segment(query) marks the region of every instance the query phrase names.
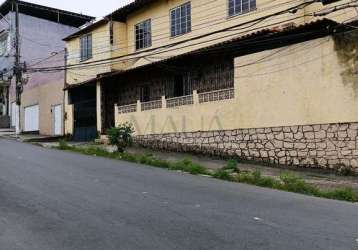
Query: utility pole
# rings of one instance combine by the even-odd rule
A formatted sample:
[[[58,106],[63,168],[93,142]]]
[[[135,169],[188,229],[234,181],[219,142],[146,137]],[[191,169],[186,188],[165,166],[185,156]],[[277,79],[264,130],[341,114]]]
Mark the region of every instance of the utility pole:
[[[19,135],[21,131],[20,115],[21,99],[21,95],[23,90],[22,77],[22,69],[20,63],[21,58],[20,55],[20,42],[19,21],[19,7],[18,2],[17,0],[13,0],[13,7],[15,7],[15,62],[14,71],[16,82],[16,113],[15,117],[16,123],[16,134]]]

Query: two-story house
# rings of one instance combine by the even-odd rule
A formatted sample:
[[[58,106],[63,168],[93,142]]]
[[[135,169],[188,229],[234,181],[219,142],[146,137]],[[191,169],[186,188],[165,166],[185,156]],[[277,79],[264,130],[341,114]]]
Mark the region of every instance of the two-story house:
[[[138,0],[115,11],[102,20],[66,38],[69,55],[66,94],[67,131],[78,139],[93,138],[97,132],[104,134],[109,127],[128,122],[134,124],[137,143],[145,146],[169,150],[197,152],[277,164],[329,168],[345,167],[358,169],[357,153],[358,114],[356,88],[356,78],[357,66],[354,60],[357,56],[356,3],[351,1],[223,0],[210,1],[194,0]]]
[[[23,74],[25,84],[21,96],[21,106],[16,106],[16,96],[14,71],[15,61],[16,10],[15,6],[18,5],[18,13],[20,56],[20,62],[23,67],[41,67],[60,64],[64,66],[65,60],[65,44],[62,39],[72,33],[78,31],[80,27],[94,19],[93,17],[40,5],[22,1],[6,0],[0,7],[0,67],[2,87],[3,91],[2,98],[3,115],[10,115],[10,126],[15,127],[19,120],[21,132],[32,133],[40,133],[46,135],[64,135],[63,116],[64,95],[63,91],[65,74],[62,71],[45,73]]]

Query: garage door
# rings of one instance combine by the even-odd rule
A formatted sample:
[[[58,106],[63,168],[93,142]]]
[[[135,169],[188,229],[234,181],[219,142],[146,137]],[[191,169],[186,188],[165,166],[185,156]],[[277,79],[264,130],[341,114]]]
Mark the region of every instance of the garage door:
[[[30,132],[39,131],[39,106],[37,105],[33,105],[35,106],[26,107],[24,110],[24,121],[25,119],[24,130],[26,132]]]

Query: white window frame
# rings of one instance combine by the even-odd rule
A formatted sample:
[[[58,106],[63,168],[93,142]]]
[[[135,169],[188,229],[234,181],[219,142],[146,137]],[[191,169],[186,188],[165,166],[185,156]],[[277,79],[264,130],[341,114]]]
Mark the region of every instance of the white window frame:
[[[91,59],[93,55],[92,51],[93,47],[93,43],[92,34],[90,34],[92,33],[81,36],[80,41],[80,61],[85,61]]]
[[[191,32],[191,2],[187,2],[170,10],[170,34],[172,38],[178,36]],[[182,8],[186,9],[185,10],[185,16],[182,16]],[[174,15],[178,14],[176,12],[178,11],[179,16],[175,16],[173,21],[173,13]],[[185,30],[183,30],[183,24],[185,24]]]
[[[148,19],[134,25],[134,40],[135,44],[134,45],[136,50],[139,50],[147,48],[152,46],[152,38],[151,19]],[[143,30],[142,33],[136,33],[140,31],[141,28]],[[144,41],[142,43],[142,47],[140,41]],[[144,30],[144,28],[147,28],[147,30]]]
[[[231,17],[243,14],[256,10],[257,1],[255,0],[228,0],[227,5],[228,3],[228,16]],[[243,10],[244,3],[246,3],[248,4],[248,8]],[[230,3],[231,2],[233,2],[233,12],[231,12]],[[236,7],[237,4],[240,8],[238,10]]]

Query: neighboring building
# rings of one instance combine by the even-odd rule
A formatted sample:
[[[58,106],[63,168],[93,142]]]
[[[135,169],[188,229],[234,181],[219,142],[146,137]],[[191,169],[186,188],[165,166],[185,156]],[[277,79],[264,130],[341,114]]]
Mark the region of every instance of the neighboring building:
[[[66,38],[69,55],[74,55],[68,64],[66,95],[67,132],[79,140],[92,138],[98,133],[105,134],[108,128],[124,122],[131,122],[136,127],[136,142],[144,146],[177,151],[191,151],[208,154],[232,157],[275,164],[325,168],[352,168],[358,172],[358,124],[357,71],[357,33],[354,29],[357,13],[350,1],[314,1],[224,0],[213,1],[193,0],[139,0],[117,10],[99,22]]]
[[[19,25],[21,57],[21,63],[25,63],[27,67],[41,67],[60,64],[64,66],[65,60],[65,45],[62,39],[72,33],[77,31],[80,27],[94,19],[93,17],[21,1],[17,1],[19,8]],[[40,133],[46,135],[64,135],[63,118],[63,103],[64,95],[63,93],[65,72],[56,72],[54,73],[35,73],[28,76],[28,81],[23,90],[21,98],[20,117],[20,128],[22,132]],[[0,7],[0,13],[2,16],[0,24],[0,70],[3,72],[2,81],[4,88],[2,102],[3,114],[11,116],[11,126],[15,128],[18,111],[16,105],[15,77],[13,77],[15,47],[15,10],[14,5],[15,1],[11,0],[7,0]],[[11,83],[10,87],[5,83]]]

